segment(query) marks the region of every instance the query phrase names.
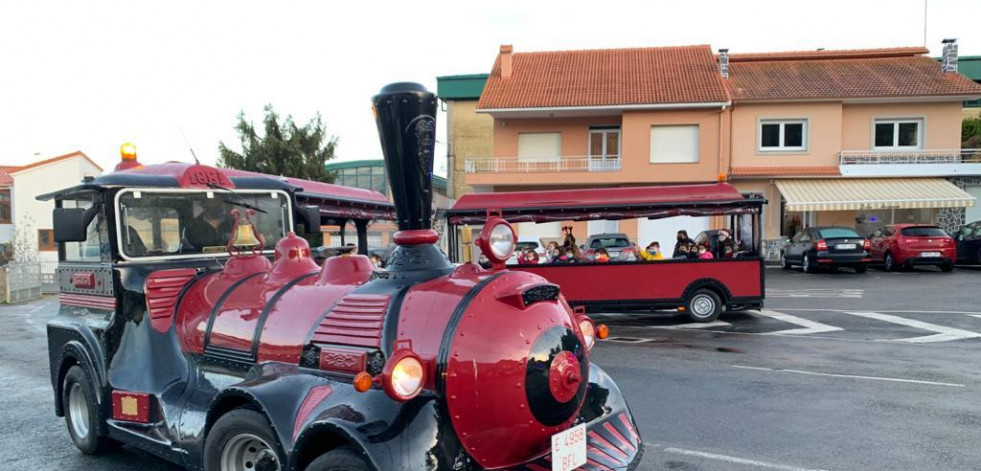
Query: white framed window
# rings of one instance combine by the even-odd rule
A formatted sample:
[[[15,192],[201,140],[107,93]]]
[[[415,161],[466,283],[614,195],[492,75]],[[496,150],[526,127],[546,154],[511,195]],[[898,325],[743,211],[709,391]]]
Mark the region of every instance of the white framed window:
[[[890,150],[899,149],[918,149],[922,147],[923,119],[899,119],[891,118],[889,119],[875,119],[873,127],[873,145],[874,149]]]
[[[699,159],[699,130],[698,125],[653,125],[650,131],[650,163],[697,163]]]
[[[531,163],[542,162],[557,162],[561,160],[561,154],[562,134],[558,132],[553,132],[549,133],[518,133],[518,161]]]
[[[762,152],[779,151],[790,151],[797,152],[807,150],[808,140],[807,136],[808,128],[806,119],[761,119],[758,125],[758,150]]]
[[[615,159],[619,157],[620,151],[620,128],[597,128],[589,130],[590,157],[596,159]]]

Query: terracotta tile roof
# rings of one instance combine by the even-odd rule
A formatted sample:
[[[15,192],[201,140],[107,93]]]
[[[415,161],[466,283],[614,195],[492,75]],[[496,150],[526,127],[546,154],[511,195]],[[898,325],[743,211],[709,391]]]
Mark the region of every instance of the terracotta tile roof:
[[[101,172],[103,169],[90,158],[81,151],[75,151],[70,153],[38,161],[19,167],[10,173],[16,173],[48,164],[76,157],[81,157],[89,162]]]
[[[732,167],[729,174],[731,176],[840,176],[840,172],[837,166],[745,166],[743,167]]]
[[[479,109],[604,106],[727,102],[729,98],[715,59],[708,44],[694,46],[512,53],[512,75],[506,79],[501,76],[501,54],[497,57],[478,104]]]
[[[13,179],[9,174],[21,168],[17,166],[0,166],[0,187],[10,187],[13,183]]]
[[[828,51],[808,51],[777,53],[734,54],[730,55],[730,77],[728,84],[733,101],[746,100],[779,100],[871,98],[926,96],[962,96],[981,95],[981,86],[958,74],[943,74],[936,60],[926,56],[927,50],[922,48],[896,48],[890,49]]]

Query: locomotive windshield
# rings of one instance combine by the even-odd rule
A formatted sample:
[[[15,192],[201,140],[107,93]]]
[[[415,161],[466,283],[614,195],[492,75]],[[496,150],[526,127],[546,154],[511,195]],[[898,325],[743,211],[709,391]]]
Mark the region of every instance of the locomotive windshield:
[[[118,220],[117,231],[120,249],[124,258],[132,259],[167,256],[180,257],[191,257],[203,254],[221,255],[226,253],[226,246],[231,236],[235,221],[232,210],[245,211],[244,207],[256,208],[252,221],[263,240],[265,249],[269,250],[286,234],[291,226],[288,198],[285,193],[274,191],[255,192],[239,191],[233,193],[218,191],[197,192],[154,190],[125,190],[118,195]]]

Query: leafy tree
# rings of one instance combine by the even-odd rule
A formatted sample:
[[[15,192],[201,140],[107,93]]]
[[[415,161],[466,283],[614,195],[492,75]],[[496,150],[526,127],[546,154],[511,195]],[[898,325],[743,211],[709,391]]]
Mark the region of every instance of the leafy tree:
[[[327,134],[319,113],[308,123],[301,127],[296,125],[290,115],[282,121],[271,105],[264,107],[263,136],[259,135],[251,122],[247,121],[244,112],[239,112],[236,128],[242,148],[242,153],[229,149],[224,143],[220,143],[218,165],[224,167],[257,172],[271,175],[291,177],[330,183],[335,179],[334,173],[327,171],[325,165],[327,161],[333,159],[338,138]]]
[[[962,123],[962,148],[981,148],[981,117],[972,118],[964,119]]]
[[[242,152],[237,152],[220,143],[218,165],[224,167],[257,172],[271,175],[291,177],[328,183],[333,183],[336,173],[327,171],[325,166],[327,161],[333,159],[338,138],[327,134],[319,113],[308,123],[301,127],[296,125],[290,115],[282,121],[271,105],[266,105],[263,123],[263,136],[258,134],[253,124],[246,120],[244,112],[239,113],[235,127],[240,140]],[[306,234],[301,226],[297,226],[297,234],[307,239],[312,248],[323,244],[323,238],[321,233]]]

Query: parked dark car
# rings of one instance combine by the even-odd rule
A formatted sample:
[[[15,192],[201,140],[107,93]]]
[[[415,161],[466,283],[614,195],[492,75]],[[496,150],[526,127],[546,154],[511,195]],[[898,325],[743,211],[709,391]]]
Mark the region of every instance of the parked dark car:
[[[590,235],[581,247],[585,255],[591,258],[596,249],[602,248],[606,249],[611,259],[618,259],[622,252],[634,252],[633,245],[627,236],[621,233],[609,233],[605,234],[600,234]]]
[[[981,221],[976,221],[962,227],[959,231],[955,232],[952,236],[956,243],[957,255],[957,264],[981,265]]]
[[[871,255],[874,262],[881,263],[884,268],[889,271],[901,268],[909,268],[915,265],[931,265],[939,267],[944,272],[952,272],[954,264],[957,259],[957,251],[954,240],[942,229],[934,225],[914,224],[898,224],[884,226],[878,229],[870,235]]]
[[[797,265],[801,265],[806,273],[812,273],[820,268],[831,268],[846,267],[851,268],[858,273],[863,273],[867,271],[868,265],[871,261],[869,250],[870,244],[869,240],[862,237],[853,228],[830,226],[805,228],[784,245],[781,256],[781,265],[786,271]]]

